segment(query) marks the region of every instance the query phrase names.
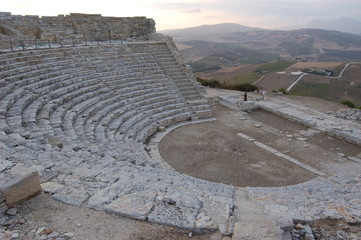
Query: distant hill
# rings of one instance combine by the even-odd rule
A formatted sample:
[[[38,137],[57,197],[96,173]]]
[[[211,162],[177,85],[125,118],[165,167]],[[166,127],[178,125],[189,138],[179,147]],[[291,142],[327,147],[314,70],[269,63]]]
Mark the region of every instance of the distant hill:
[[[279,59],[296,61],[361,61],[361,36],[332,30],[312,29],[286,30],[268,30],[248,27],[237,24],[230,24],[222,24],[202,26],[191,28],[163,31],[161,33],[172,36],[177,44],[180,46],[181,52],[187,61],[201,61],[206,64],[212,65],[229,66],[251,63],[262,63]]]
[[[233,87],[248,83],[252,83],[259,87],[270,91],[274,90],[287,89],[299,75],[293,73],[301,70],[288,67],[296,62],[311,69],[322,62],[323,70],[330,70],[337,73],[343,69],[338,66],[345,66],[346,62],[361,62],[361,36],[340,31],[308,28],[293,30],[270,30],[248,27],[236,24],[217,24],[177,30],[162,31],[162,33],[173,37],[183,56],[196,73],[197,77],[202,84],[207,85]],[[289,94],[312,96],[339,102],[343,100],[349,100],[361,106],[360,82],[359,78],[360,74],[361,64],[352,63],[342,78],[329,78],[312,74],[307,75]],[[339,62],[335,68],[332,62]]]
[[[319,19],[310,21],[309,23],[302,26],[294,27],[289,27],[286,29],[307,28],[315,28],[329,30],[335,30],[337,31],[349,33],[357,35],[361,35],[361,21],[355,20],[356,19],[344,18],[341,18],[337,19]]]
[[[299,29],[301,30],[281,31],[262,31],[238,33],[232,33],[222,36],[223,39],[228,42],[236,42],[243,47],[260,50],[265,50],[271,53],[280,55],[280,57],[288,59],[295,59],[311,61],[361,61],[361,36],[335,31],[316,29]]]
[[[188,28],[182,29],[167,30],[159,31],[160,33],[171,36],[179,40],[200,40],[201,38],[209,40],[212,38],[220,36],[224,34],[227,34],[235,32],[248,32],[262,30],[266,30],[260,28],[250,27],[234,23],[221,23],[223,24],[207,25],[203,25],[195,27]]]

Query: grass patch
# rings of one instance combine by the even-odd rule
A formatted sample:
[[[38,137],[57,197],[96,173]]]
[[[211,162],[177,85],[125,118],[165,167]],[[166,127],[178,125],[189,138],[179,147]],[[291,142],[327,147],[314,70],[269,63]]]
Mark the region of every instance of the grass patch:
[[[241,73],[233,76],[228,80],[224,83],[229,84],[237,84],[248,83],[252,83],[259,79],[260,77],[260,75],[256,73]]]
[[[352,102],[348,100],[343,100],[341,103],[351,108],[356,108],[357,106]]]
[[[345,67],[346,63],[343,63],[341,64],[334,69],[333,70],[334,73],[333,74],[334,77],[336,77],[340,74],[344,67]]]
[[[218,65],[213,65],[200,62],[190,62],[189,64],[193,71],[194,72],[200,72],[211,71],[215,71],[220,69],[222,68]]]
[[[307,83],[303,81],[300,81],[288,94],[300,96],[308,96],[320,98],[328,100],[332,100],[330,98],[331,87],[330,84],[320,83]]]
[[[272,90],[272,92],[277,93],[282,93],[286,95],[288,94],[287,90],[285,88],[281,88],[277,90]]]
[[[268,63],[264,64],[257,68],[256,68],[255,72],[260,73],[277,72],[279,72],[293,65],[296,62],[282,61],[277,61],[279,62]]]
[[[212,88],[218,88],[222,85],[215,79],[204,79],[202,78],[198,77],[196,78],[198,82],[202,84],[204,86],[208,86]]]

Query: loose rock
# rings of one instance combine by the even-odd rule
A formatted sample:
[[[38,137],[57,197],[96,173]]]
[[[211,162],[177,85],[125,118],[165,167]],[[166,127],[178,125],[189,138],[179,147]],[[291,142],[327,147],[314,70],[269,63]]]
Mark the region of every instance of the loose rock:
[[[14,216],[17,214],[17,208],[11,208],[7,210],[6,213],[7,215]]]

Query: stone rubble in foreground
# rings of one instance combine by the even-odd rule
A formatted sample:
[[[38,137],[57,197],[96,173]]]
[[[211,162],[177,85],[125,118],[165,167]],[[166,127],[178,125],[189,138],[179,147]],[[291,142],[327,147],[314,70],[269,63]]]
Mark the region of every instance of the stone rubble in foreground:
[[[30,239],[40,239],[44,240],[48,239],[65,240],[71,239],[75,235],[70,232],[59,232],[55,230],[44,227],[38,228],[34,227],[34,223],[23,218],[23,216],[19,213],[18,208],[14,207],[8,207],[5,196],[0,192],[0,239],[5,240]],[[22,230],[17,230],[19,226],[23,226],[21,225],[26,225],[30,230],[26,231]],[[38,186],[40,187],[39,183],[35,183],[32,181],[28,181],[28,179],[25,179],[26,181],[31,183],[31,186]],[[26,190],[28,194],[29,193],[33,193],[39,191],[34,189]],[[10,184],[7,186],[13,186],[19,190],[19,185]],[[17,176],[13,178],[19,180],[24,180],[24,178]],[[23,192],[18,195],[22,195],[26,197]],[[28,171],[32,173],[34,172]],[[1,180],[5,179],[0,179]]]

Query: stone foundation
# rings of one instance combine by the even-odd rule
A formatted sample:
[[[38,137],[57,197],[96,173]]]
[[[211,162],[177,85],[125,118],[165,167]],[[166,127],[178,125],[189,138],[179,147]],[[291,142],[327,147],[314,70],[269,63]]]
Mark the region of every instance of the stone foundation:
[[[12,13],[0,12],[0,48],[10,48],[10,40],[15,41],[22,40],[46,40],[54,43],[58,43],[64,39],[78,42],[81,41],[106,41],[110,39],[115,40],[119,40],[127,38],[141,37],[149,34],[155,32],[155,23],[153,19],[149,19],[145,17],[104,17],[99,14],[88,14],[72,13],[69,15],[60,15],[52,17],[45,16],[41,17],[37,16],[28,16],[10,15]]]

